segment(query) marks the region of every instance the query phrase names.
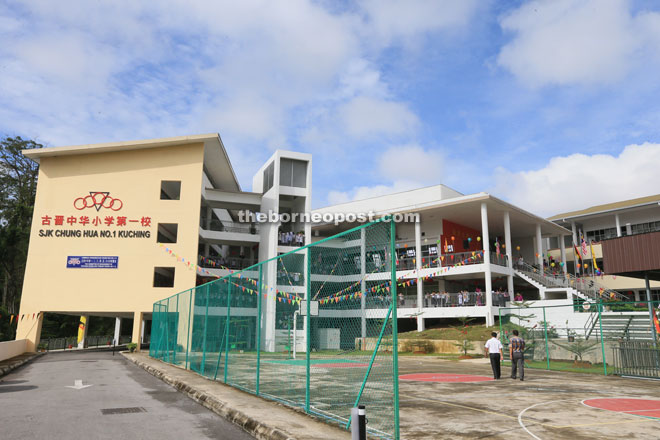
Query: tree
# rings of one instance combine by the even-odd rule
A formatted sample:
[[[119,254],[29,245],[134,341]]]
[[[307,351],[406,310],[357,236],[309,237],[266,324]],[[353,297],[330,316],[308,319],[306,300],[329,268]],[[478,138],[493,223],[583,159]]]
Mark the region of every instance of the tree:
[[[0,305],[4,306],[8,314],[17,314],[19,307],[26,261],[38,174],[38,164],[22,155],[21,150],[26,149],[40,148],[44,146],[31,140],[26,140],[19,137],[5,137],[0,142],[0,251],[3,255],[0,259]]]
[[[454,343],[453,345],[460,349],[462,351],[463,355],[464,356],[468,356],[469,351],[474,349],[474,344],[470,341],[466,339],[463,339],[462,341]]]
[[[583,355],[592,350],[600,343],[596,341],[594,342],[588,342],[581,338],[576,338],[574,342],[565,344],[559,343],[555,341],[549,341],[554,344],[574,354],[577,359],[574,360],[582,362]]]

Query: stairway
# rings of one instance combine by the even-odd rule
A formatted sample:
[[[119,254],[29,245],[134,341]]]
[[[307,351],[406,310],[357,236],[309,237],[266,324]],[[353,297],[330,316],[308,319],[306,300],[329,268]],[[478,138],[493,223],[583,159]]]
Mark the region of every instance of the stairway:
[[[648,313],[644,312],[602,312],[600,322],[598,319],[598,313],[594,312],[585,326],[585,339],[588,339],[592,335],[597,338],[622,340],[653,340],[653,332]]]
[[[546,270],[542,271],[526,263],[518,264],[514,268],[514,273],[521,278],[538,288],[542,291],[548,288],[565,288],[571,293],[585,300],[590,300],[599,301],[604,298],[623,300],[623,296],[617,292],[600,285],[593,278],[578,278],[570,274],[565,274],[561,272],[556,274]]]

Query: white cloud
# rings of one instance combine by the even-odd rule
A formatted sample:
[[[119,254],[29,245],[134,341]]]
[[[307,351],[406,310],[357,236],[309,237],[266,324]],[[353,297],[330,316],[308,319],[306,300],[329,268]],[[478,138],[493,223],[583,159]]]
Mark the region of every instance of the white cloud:
[[[400,135],[412,133],[419,125],[419,121],[416,115],[410,110],[406,104],[361,96],[353,99],[338,109],[345,129],[348,134],[357,138],[376,135]]]
[[[328,3],[305,0],[274,2],[266,0],[229,1],[165,0],[156,5],[124,0],[97,3],[80,0],[36,0],[20,4],[0,4],[0,131],[39,139],[46,144],[63,145],[219,131],[229,150],[251,149],[255,169],[260,156],[265,159],[273,148],[299,143],[308,151],[322,148],[342,155],[359,141],[383,136],[390,142],[403,142],[415,138],[421,124],[413,108],[396,96],[402,85],[391,86],[383,74],[385,51],[392,45],[413,40],[439,30],[465,28],[474,13],[476,0],[441,5],[425,0],[402,6],[394,1],[380,2],[367,1],[337,9]],[[246,183],[252,175],[247,168],[239,178]],[[304,144],[307,139],[314,141],[317,145]]]
[[[429,0],[410,0],[406,1],[390,0],[364,0],[360,4],[367,17],[367,26],[370,36],[379,44],[388,45],[399,40],[409,40],[429,32],[462,28],[467,24],[476,11],[478,4],[477,0],[465,0],[453,2]]]
[[[427,185],[440,183],[443,173],[444,155],[438,151],[426,150],[415,144],[404,145],[391,147],[384,151],[376,160],[377,167],[376,176],[379,180],[393,183],[387,184],[378,184],[371,186],[358,186],[346,191],[329,191],[328,196],[328,203],[332,205],[405,191],[421,187]]]
[[[396,181],[389,185],[360,186],[344,192],[340,191],[329,191],[328,196],[328,204],[331,205],[339,204],[349,202],[355,200],[363,200],[369,198],[396,193],[420,187],[415,182],[405,181]]]
[[[538,170],[518,172],[511,172],[500,167],[495,174],[495,186],[492,193],[536,214],[547,216],[600,204],[619,201],[656,194],[660,192],[658,181],[658,164],[660,164],[660,143],[645,143],[641,145],[629,145],[617,156],[602,154],[590,155],[578,154],[552,158],[546,166]]]
[[[639,67],[648,54],[653,58],[659,56],[660,40],[657,25],[660,13],[641,13],[635,16],[631,15],[628,1],[622,0],[539,0],[525,4],[502,18],[500,24],[504,30],[513,33],[513,39],[501,49],[497,60],[498,64],[511,72],[523,82],[532,87],[554,84],[559,85],[582,84],[608,84],[622,79],[632,70]]]

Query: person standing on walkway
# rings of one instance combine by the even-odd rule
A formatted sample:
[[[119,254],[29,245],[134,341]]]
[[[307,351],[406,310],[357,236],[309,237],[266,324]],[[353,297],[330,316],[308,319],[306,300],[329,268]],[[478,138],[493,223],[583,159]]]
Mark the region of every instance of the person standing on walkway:
[[[485,355],[490,358],[491,367],[493,371],[494,379],[500,379],[501,374],[501,370],[500,365],[503,359],[503,347],[501,343],[497,338],[497,333],[492,331],[491,335],[492,337],[486,342],[485,347]]]
[[[512,368],[511,373],[511,379],[517,379],[517,372],[519,371],[520,380],[524,382],[524,355],[525,343],[524,339],[518,336],[519,334],[518,330],[514,329],[512,332],[514,336],[509,340],[509,349]]]

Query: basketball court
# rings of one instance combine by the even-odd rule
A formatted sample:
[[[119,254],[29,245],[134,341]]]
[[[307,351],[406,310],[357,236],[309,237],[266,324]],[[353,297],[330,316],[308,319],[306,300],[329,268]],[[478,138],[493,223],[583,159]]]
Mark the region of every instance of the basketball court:
[[[510,367],[503,366],[501,380],[493,380],[489,363],[485,359],[459,362],[427,357],[403,357],[399,357],[401,438],[410,439],[530,439],[542,440],[567,439],[573,440],[614,439],[641,439],[658,438],[660,430],[660,385],[657,381],[527,369],[524,383],[510,378]]]

